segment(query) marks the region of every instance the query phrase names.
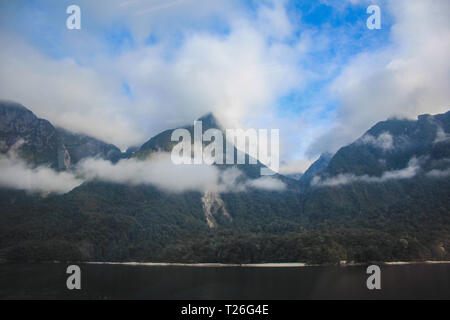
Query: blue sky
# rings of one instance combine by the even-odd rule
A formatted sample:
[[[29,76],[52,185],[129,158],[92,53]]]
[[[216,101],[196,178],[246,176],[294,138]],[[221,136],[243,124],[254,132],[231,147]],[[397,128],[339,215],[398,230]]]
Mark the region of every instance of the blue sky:
[[[428,7],[418,0],[380,1],[349,0],[345,1],[257,1],[157,0],[65,1],[36,0],[20,1],[5,0],[0,3],[0,37],[6,49],[0,54],[0,97],[23,103],[37,114],[71,130],[85,133],[115,144],[122,148],[140,143],[164,129],[190,122],[210,110],[227,126],[277,127],[281,129],[283,164],[301,171],[322,152],[333,151],[356,138],[376,122],[391,116],[415,117],[418,113],[442,111],[448,108],[449,96],[443,88],[448,82],[448,64],[444,58],[449,46],[436,39],[448,39],[447,2],[438,0]],[[375,2],[381,8],[382,30],[370,30],[366,27],[367,7]],[[81,7],[81,30],[66,29],[66,8],[73,3]],[[436,79],[431,81],[427,75],[433,71]],[[415,81],[400,81],[404,76]],[[434,50],[424,50],[424,45]]]

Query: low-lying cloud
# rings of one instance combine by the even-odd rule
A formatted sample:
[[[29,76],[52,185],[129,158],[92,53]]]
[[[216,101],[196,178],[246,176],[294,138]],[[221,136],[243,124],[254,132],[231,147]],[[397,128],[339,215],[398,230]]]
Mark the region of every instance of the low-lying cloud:
[[[394,147],[394,141],[392,135],[388,132],[382,132],[378,137],[374,137],[374,136],[370,134],[366,134],[361,138],[359,139],[357,143],[371,145],[384,151],[392,150]]]
[[[248,181],[247,186],[259,189],[271,191],[282,191],[286,189],[286,185],[281,181],[277,179],[270,177],[262,177],[260,178]]]
[[[228,192],[242,192],[251,188],[255,189],[281,191],[285,188],[284,183],[274,178],[264,177],[252,180],[245,177],[239,169],[231,167],[221,171],[218,167],[207,165],[176,165],[172,163],[169,153],[159,153],[146,160],[132,159],[124,159],[115,164],[109,161],[97,158],[88,158],[82,161],[71,172],[57,172],[50,168],[42,166],[33,168],[24,161],[16,156],[15,151],[11,151],[0,158],[0,186],[21,190],[26,190],[34,192],[64,194],[87,181],[99,180],[108,182],[132,185],[152,185],[163,191],[178,193],[190,191],[223,193]]]
[[[83,183],[82,179],[76,177],[73,173],[65,172],[57,172],[47,167],[42,166],[36,168],[32,168],[26,164],[27,163],[11,154],[3,156],[0,156],[0,186],[14,189],[31,191],[32,192],[54,193],[61,194],[66,193]]]
[[[96,179],[109,182],[133,185],[154,185],[161,189],[174,192],[192,191],[197,190],[203,192],[210,189],[215,189],[219,180],[219,173],[217,169],[211,166],[203,165],[176,165],[171,162],[170,154],[158,154],[148,160],[129,159],[121,160],[117,164],[113,164],[107,160],[91,158],[82,161],[77,167],[76,171],[87,180],[92,180]]]
[[[314,177],[310,185],[321,187],[326,186],[334,186],[345,185],[357,182],[376,183],[381,183],[390,180],[404,179],[408,179],[414,177],[420,171],[420,167],[419,162],[417,158],[412,158],[409,162],[407,167],[403,169],[397,170],[387,171],[383,173],[380,177],[365,175],[357,176],[353,174],[340,174],[334,177],[328,178],[322,178],[318,176]]]
[[[158,153],[146,160],[130,159],[124,159],[115,164],[102,159],[96,159],[90,158],[83,161],[78,165],[77,170],[78,174],[89,180],[97,179],[105,181],[135,185],[153,185],[165,191],[172,192],[198,191],[203,192],[229,192],[244,191],[249,188],[268,190],[283,190],[285,186],[281,181],[273,178],[261,178],[252,180],[246,179],[241,171],[234,167],[221,170],[217,167],[209,165],[176,165],[172,163],[170,153]]]
[[[434,143],[438,143],[443,142],[450,140],[450,134],[446,133],[442,127],[438,125],[437,126],[436,137]]]
[[[437,178],[441,178],[450,176],[450,169],[441,170],[435,169],[433,170],[432,170],[426,174],[428,177]]]

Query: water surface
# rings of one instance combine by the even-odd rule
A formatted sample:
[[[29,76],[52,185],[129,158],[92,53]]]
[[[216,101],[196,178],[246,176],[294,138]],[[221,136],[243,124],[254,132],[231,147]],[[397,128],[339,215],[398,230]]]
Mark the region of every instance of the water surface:
[[[82,290],[71,291],[66,288],[66,264],[0,264],[0,299],[188,299],[222,299],[229,300],[252,299],[417,299],[450,299],[450,264],[425,264],[381,266],[382,274],[382,289],[378,291],[369,291],[366,286],[367,275],[363,266],[343,267],[294,267],[288,268],[196,267],[104,265],[81,264],[82,276]]]

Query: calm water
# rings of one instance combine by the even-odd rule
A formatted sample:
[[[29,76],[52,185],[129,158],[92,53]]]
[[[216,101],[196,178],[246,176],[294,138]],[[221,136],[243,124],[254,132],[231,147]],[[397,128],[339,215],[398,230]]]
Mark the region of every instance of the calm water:
[[[157,267],[114,265],[80,265],[82,272],[82,291],[69,291],[66,287],[66,264],[21,264],[17,265],[3,264],[0,268],[0,299],[21,299],[25,298],[62,299],[223,299],[231,300],[242,299],[417,299],[450,299],[450,264],[432,265],[416,265],[382,266],[382,290],[374,292],[366,288],[366,278],[365,267],[315,267],[293,268],[202,268],[180,267]]]

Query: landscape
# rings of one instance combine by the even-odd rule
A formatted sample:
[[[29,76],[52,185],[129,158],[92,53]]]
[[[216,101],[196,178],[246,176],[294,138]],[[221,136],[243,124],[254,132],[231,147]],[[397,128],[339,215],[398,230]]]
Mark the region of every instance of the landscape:
[[[0,239],[0,256],[7,261],[121,261],[195,263],[230,263],[235,264],[279,262],[300,262],[314,264],[337,264],[342,261],[356,262],[449,260],[450,230],[450,111],[444,114],[419,116],[418,120],[391,119],[377,123],[358,139],[334,154],[323,154],[298,180],[280,175],[273,177],[284,187],[278,190],[257,188],[219,193],[189,191],[171,192],[154,185],[133,185],[106,181],[99,177],[85,182],[65,193],[34,191],[15,190],[5,186],[7,179],[2,177]],[[117,147],[84,135],[70,133],[37,116],[20,104],[3,101],[0,105],[2,162],[13,158],[12,152],[25,161],[30,179],[39,179],[40,170],[51,168],[62,174],[70,171],[86,158],[104,159],[113,165],[132,159],[152,161],[152,154],[171,151],[170,130],[151,138],[139,148],[122,153]],[[231,166],[240,171],[239,179],[259,179],[259,171],[250,164]],[[221,128],[211,114],[203,118],[204,128]],[[15,181],[8,182],[20,188],[23,182]],[[154,176],[158,172],[146,172]]]
[[[219,320],[231,316],[280,319],[282,311],[299,313],[298,300],[355,300],[450,299],[450,19],[450,0],[1,0],[0,13],[0,300],[155,300],[145,307],[172,320],[201,316]]]

